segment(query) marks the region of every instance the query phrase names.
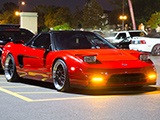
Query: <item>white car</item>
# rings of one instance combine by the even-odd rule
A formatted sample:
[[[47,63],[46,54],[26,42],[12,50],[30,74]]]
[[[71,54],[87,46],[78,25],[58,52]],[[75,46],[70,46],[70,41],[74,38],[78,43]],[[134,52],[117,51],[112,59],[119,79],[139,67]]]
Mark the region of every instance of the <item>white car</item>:
[[[113,32],[111,36],[109,37],[105,37],[105,40],[106,38],[109,42],[114,43],[119,43],[123,40],[127,38],[130,39],[135,36],[143,36],[147,35],[147,32],[146,31],[138,30],[131,30],[127,31],[121,31]]]
[[[135,50],[143,52],[147,52],[150,53],[155,56],[158,55],[160,55],[160,33],[153,33],[155,34],[150,34],[144,37],[133,37],[131,41],[131,44],[129,45],[129,49]]]

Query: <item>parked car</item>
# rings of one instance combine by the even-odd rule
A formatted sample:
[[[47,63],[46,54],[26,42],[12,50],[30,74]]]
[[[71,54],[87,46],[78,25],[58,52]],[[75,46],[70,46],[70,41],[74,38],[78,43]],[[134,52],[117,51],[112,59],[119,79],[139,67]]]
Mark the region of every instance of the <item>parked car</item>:
[[[38,34],[25,44],[19,44],[11,42],[6,45],[5,46],[2,53],[2,65],[5,72],[5,76],[7,81],[17,81],[21,78],[25,78],[42,81],[50,82],[54,84],[55,88],[59,91],[68,91],[72,87],[98,88],[105,87],[105,88],[118,86],[125,87],[149,85],[156,85],[156,78],[157,74],[153,62],[149,59],[148,54],[132,50],[126,50],[118,49],[108,42],[102,37],[92,32],[80,31],[52,31]]]
[[[31,39],[34,35],[31,31],[27,30],[28,29],[19,28],[19,25],[7,24],[1,24],[0,27],[0,63],[1,61],[1,56],[3,48],[5,45],[6,44],[9,42],[13,41],[19,43],[25,42],[24,43]],[[1,70],[1,66],[0,64],[0,68]]]
[[[141,52],[146,52],[150,53],[155,56],[158,55],[160,55],[160,33],[152,33],[144,37],[133,37],[131,44],[129,46],[130,49],[137,50]]]
[[[146,31],[138,30],[131,30],[127,31],[117,31],[112,33],[110,37],[105,37],[106,39],[112,43],[119,43],[123,40],[126,39],[131,40],[132,37],[137,36],[143,36],[147,35],[147,32]]]
[[[129,45],[131,42],[131,40],[127,38],[123,39],[121,42],[117,43],[112,43],[114,46],[120,49],[129,49]]]

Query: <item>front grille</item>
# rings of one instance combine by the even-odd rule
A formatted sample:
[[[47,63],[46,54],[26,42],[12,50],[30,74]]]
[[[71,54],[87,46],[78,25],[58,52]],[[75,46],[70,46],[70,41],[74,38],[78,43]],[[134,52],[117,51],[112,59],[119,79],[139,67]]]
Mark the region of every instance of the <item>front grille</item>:
[[[146,79],[144,74],[139,73],[137,74],[122,74],[112,75],[109,79],[107,83],[108,84],[120,84],[131,83],[146,82]]]

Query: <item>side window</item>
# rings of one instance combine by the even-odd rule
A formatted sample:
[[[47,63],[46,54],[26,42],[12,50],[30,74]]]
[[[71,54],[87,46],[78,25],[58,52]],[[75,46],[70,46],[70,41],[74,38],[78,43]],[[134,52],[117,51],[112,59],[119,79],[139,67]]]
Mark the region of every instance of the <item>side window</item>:
[[[126,37],[126,33],[120,33],[117,37],[116,39],[124,39]]]
[[[49,47],[51,43],[50,42],[50,35],[48,34],[42,34],[36,38],[33,43],[33,46],[39,48],[43,46],[46,48],[50,48]]]

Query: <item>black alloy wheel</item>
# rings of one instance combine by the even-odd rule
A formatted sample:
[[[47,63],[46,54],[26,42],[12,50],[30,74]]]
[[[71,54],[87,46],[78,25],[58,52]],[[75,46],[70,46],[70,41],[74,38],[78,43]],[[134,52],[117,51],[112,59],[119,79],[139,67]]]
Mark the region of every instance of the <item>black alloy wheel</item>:
[[[13,56],[10,54],[8,54],[5,61],[5,71],[4,69],[5,76],[8,82],[14,82],[19,81],[19,77],[16,71],[15,62]]]
[[[53,83],[56,90],[61,91],[69,91],[70,87],[68,73],[67,67],[64,61],[60,59],[58,59],[55,63],[53,67]]]
[[[155,45],[152,50],[151,53],[153,56],[159,56],[160,54],[160,44],[156,45]]]

